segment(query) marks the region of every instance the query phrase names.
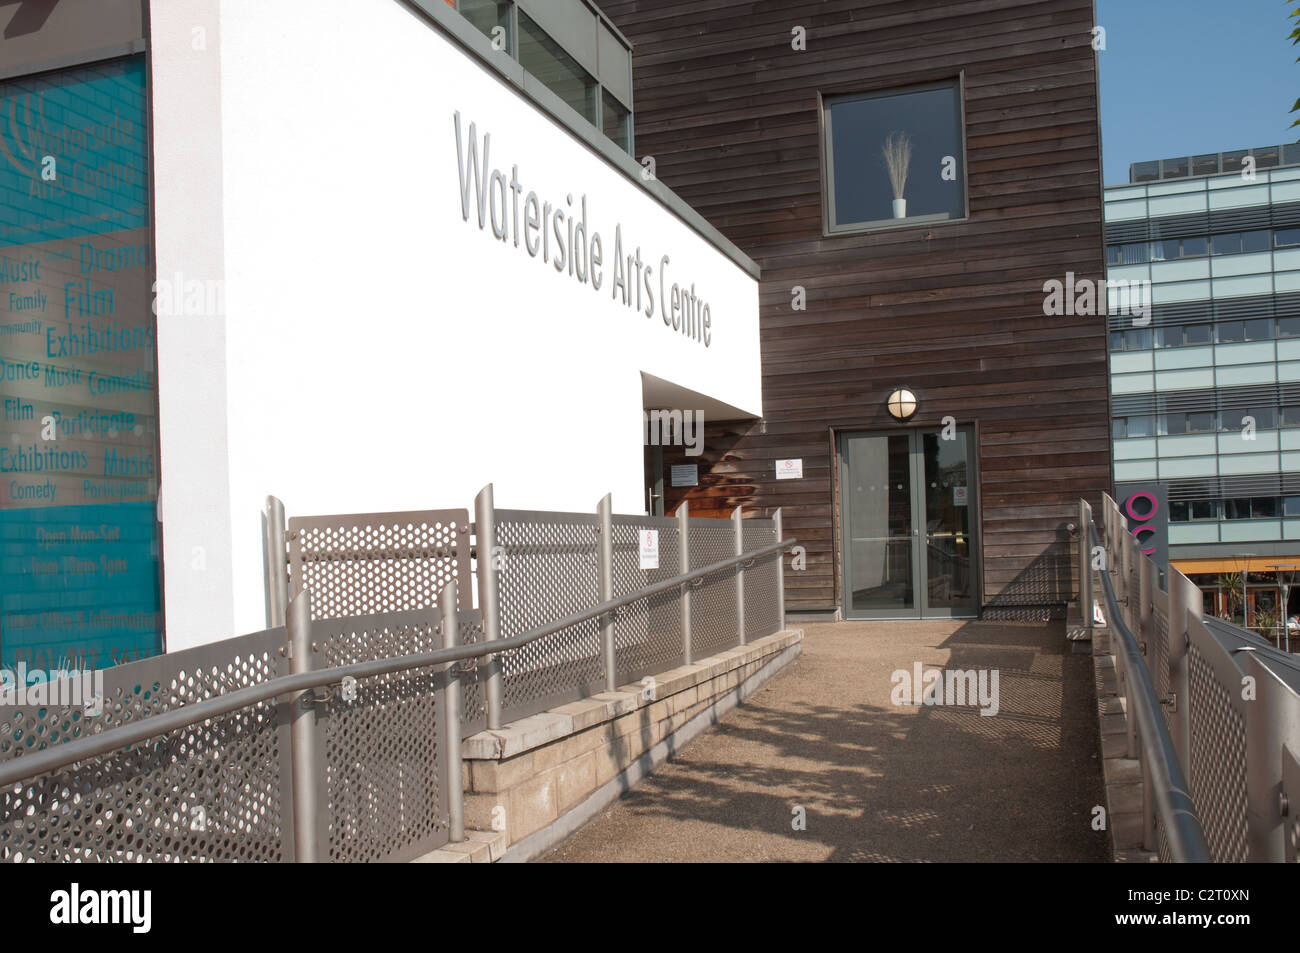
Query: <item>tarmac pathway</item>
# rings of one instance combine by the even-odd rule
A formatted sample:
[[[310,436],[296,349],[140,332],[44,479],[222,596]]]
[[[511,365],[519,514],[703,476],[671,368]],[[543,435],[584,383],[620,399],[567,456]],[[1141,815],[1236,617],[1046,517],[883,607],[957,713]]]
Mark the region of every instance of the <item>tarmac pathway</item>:
[[[1092,808],[1104,802],[1091,657],[1070,651],[1062,623],[947,621],[808,624],[801,658],[542,861],[884,861],[1109,861],[1108,833],[1091,830]],[[985,717],[977,707],[894,705],[895,671],[914,673],[917,661],[923,668],[998,671],[998,713]]]

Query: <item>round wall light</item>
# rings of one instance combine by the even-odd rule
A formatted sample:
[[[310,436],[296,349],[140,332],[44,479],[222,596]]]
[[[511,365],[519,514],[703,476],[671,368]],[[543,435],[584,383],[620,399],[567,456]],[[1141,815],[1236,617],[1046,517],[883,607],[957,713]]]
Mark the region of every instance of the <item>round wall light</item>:
[[[917,399],[914,393],[906,388],[898,388],[891,393],[887,401],[887,408],[892,417],[900,421],[909,419],[915,412],[917,407]]]

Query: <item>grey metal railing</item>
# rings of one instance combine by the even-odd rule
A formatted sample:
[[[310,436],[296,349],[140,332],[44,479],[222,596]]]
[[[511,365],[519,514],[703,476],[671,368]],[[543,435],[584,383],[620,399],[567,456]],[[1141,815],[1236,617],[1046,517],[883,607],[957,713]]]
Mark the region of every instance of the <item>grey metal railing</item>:
[[[602,690],[627,672],[662,671],[681,662],[679,653],[637,654],[667,617],[719,628],[710,610],[679,611],[692,589],[726,581],[721,611],[745,611],[745,620],[723,619],[739,643],[780,628],[783,619],[780,553],[796,541],[780,539],[778,519],[690,521],[679,547],[689,551],[696,522],[728,527],[733,542],[723,559],[706,558],[638,586],[627,556],[637,556],[635,529],[653,518],[613,516],[604,500],[596,524],[606,531],[593,559],[596,595],[516,634],[501,631],[498,578],[512,558],[510,545],[499,548],[490,486],[478,498],[478,589],[487,611],[467,609],[468,524],[461,511],[325,517],[285,522],[282,504],[269,499],[266,523],[269,631],[116,667],[102,673],[111,695],[105,712],[91,720],[69,705],[28,706],[0,730],[0,859],[401,860],[464,837],[460,739],[462,732],[555,699],[554,685],[508,708],[491,680],[508,681],[513,656],[546,645],[549,638],[597,625]],[[565,548],[526,540],[513,554],[545,557],[532,567],[543,574],[522,595],[541,600],[574,585],[574,580],[546,575]],[[525,526],[574,524],[562,514],[501,513]],[[466,704],[466,684],[478,689],[484,706]],[[327,617],[357,608],[376,613],[359,617]],[[543,651],[534,667],[556,669]]]
[[[1159,588],[1156,565],[1143,555],[1114,499],[1104,496],[1099,527],[1087,502],[1080,501],[1079,569],[1080,602],[1085,628],[1093,630],[1093,571],[1100,577],[1120,693],[1126,700],[1127,756],[1141,761],[1143,788],[1143,846],[1167,861],[1278,861],[1300,857],[1300,825],[1295,818],[1300,790],[1289,766],[1300,747],[1300,661],[1252,632],[1220,620],[1203,618],[1201,593],[1180,571],[1168,568],[1166,589]]]

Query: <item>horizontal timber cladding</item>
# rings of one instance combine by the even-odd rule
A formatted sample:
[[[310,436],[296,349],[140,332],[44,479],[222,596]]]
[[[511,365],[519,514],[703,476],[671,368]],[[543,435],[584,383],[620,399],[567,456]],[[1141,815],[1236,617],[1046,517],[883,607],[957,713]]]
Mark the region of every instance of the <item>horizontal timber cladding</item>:
[[[857,0],[735,2],[731,0],[602,0],[602,8],[634,43],[637,158],[653,157],[657,175],[760,264],[764,421],[708,424],[702,456],[665,447],[664,463],[699,463],[699,486],[667,489],[669,512],[686,494],[694,515],[725,516],[733,506],[784,511],[786,529],[807,548],[807,570],[786,573],[789,607],[824,607],[841,603],[834,433],[891,428],[885,398],[898,385],[916,391],[920,407],[908,426],[936,427],[948,416],[977,428],[984,606],[1050,605],[1072,598],[1067,524],[1076,521],[1080,495],[1096,503],[1111,484],[1105,317],[1043,315],[1045,281],[1105,277],[1093,3],[1089,0]],[[830,237],[823,232],[820,96],[887,90],[954,78],[961,79],[968,218]],[[803,458],[803,479],[775,481],[776,459]],[[793,310],[794,286],[806,288],[806,310]],[[806,51],[794,50],[792,29],[806,28]]]

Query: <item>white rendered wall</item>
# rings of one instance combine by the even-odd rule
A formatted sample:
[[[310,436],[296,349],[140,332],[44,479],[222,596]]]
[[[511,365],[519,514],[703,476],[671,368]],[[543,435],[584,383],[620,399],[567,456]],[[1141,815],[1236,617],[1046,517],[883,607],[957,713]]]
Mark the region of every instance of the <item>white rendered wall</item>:
[[[159,222],[172,221],[220,194],[224,243],[224,348],[200,349],[197,328],[159,347],[168,648],[177,649],[265,626],[260,513],[267,493],[283,498],[289,515],[471,506],[476,490],[492,481],[499,507],[589,510],[611,490],[616,512],[643,512],[642,370],[755,415],[761,414],[757,282],[629,179],[396,0],[220,0],[220,182],[202,162],[189,169],[162,163],[198,137],[214,137],[214,115],[185,107],[195,85],[212,85],[200,58],[160,55],[169,46],[191,46],[193,15],[164,15],[172,1],[154,4],[155,94],[170,87],[191,90],[155,112]],[[551,203],[587,194],[589,228],[601,234],[605,261],[600,292],[479,227],[473,193],[469,223],[463,219],[453,116],[460,111],[467,153],[469,124],[492,136],[490,163]],[[660,318],[658,264],[669,254],[668,281],[684,281],[711,305],[710,347],[673,332]],[[611,297],[615,224],[622,225],[624,250],[654,265],[655,316],[648,318]],[[172,226],[158,234],[158,275],[192,271],[192,255],[212,256],[193,232]],[[228,552],[229,574],[186,567],[191,553],[171,553],[174,539],[212,539],[212,552]],[[219,407],[196,408],[188,381],[225,361],[225,394],[212,389]],[[227,467],[206,465],[222,434],[216,417],[224,400]],[[204,611],[223,602],[234,607],[223,615]],[[196,596],[210,582],[213,596]]]

